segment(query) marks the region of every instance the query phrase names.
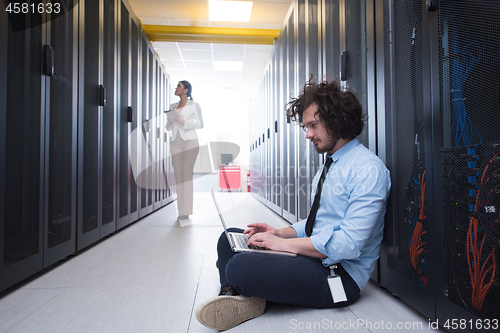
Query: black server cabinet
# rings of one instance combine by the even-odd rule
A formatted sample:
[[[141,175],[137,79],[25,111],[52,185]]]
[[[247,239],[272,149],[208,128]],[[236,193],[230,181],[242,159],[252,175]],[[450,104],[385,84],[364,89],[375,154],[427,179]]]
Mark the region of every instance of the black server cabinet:
[[[115,3],[111,0],[100,1],[80,1],[80,40],[79,89],[78,178],[78,239],[77,248],[81,249],[116,230],[116,153],[115,92],[116,72],[115,13]]]
[[[466,331],[490,330],[499,324],[500,316],[500,213],[500,114],[497,109],[500,101],[500,3],[496,1],[470,1],[437,1],[437,8],[430,17],[431,45],[436,51],[432,53],[433,77],[437,78],[432,88],[433,99],[440,102],[433,104],[433,132],[436,139],[434,146],[435,176],[434,181],[436,185],[435,206],[443,208],[434,211],[437,262],[443,263],[436,268],[436,309],[438,322],[449,330]]]
[[[129,213],[130,207],[130,193],[131,189],[130,182],[132,176],[130,170],[130,164],[135,162],[129,159],[129,140],[131,123],[138,110],[133,108],[131,104],[132,94],[130,87],[131,63],[131,28],[129,11],[124,2],[120,2],[120,19],[119,23],[120,29],[119,35],[120,75],[118,80],[119,84],[118,131],[117,135],[118,137],[118,163],[117,167],[118,187],[118,213],[117,228],[120,229],[130,223]],[[132,160],[134,155],[131,154]]]
[[[78,67],[77,55],[78,45],[78,7],[71,0],[67,4],[68,11],[53,17],[47,16],[47,33],[45,50],[50,53],[45,55],[53,58],[54,69],[53,76],[44,76],[45,86],[45,106],[46,110],[45,121],[45,138],[44,213],[44,266],[45,268],[76,251],[76,207],[77,125]]]
[[[140,25],[137,20],[131,20],[131,76],[130,86],[131,92],[131,129],[128,131],[137,131],[140,127],[139,123],[140,116],[139,112],[140,94],[140,85],[139,81],[140,75],[140,36],[139,38]],[[138,173],[130,175],[130,209],[129,222],[133,222],[139,219],[139,189],[137,182]],[[134,162],[135,170],[138,170],[139,163],[138,159],[140,146],[135,136],[135,142],[130,143],[130,157],[129,174],[133,171],[132,163]],[[121,152],[125,154],[124,147],[120,146]]]
[[[117,90],[116,86],[117,78],[117,38],[116,12],[117,12],[115,0],[104,0],[103,5],[103,70],[103,81],[106,97],[106,102],[102,111],[102,134],[101,145],[102,149],[101,176],[101,211],[100,238],[105,236],[116,230],[116,200],[117,196],[116,173],[117,121]]]
[[[0,183],[0,289],[4,289],[40,270],[43,264],[42,252],[43,238],[41,234],[43,230],[43,185],[44,114],[42,106],[42,39],[43,32],[41,15],[27,14],[8,16],[3,1],[0,5]]]
[[[152,191],[153,209],[156,210],[162,206],[160,195],[161,195],[162,181],[164,184],[163,175],[160,168],[161,164],[160,150],[161,144],[161,120],[162,120],[160,112],[161,106],[160,102],[161,82],[161,68],[158,59],[154,58],[154,77],[153,81],[154,91],[153,102],[154,100],[153,109],[153,118],[154,122],[153,135],[153,145],[152,149],[153,155],[153,182]]]
[[[274,73],[276,70],[275,55],[271,57],[266,75],[267,84],[266,86],[267,92],[262,92],[267,94],[268,99],[265,101],[271,115],[270,133],[272,145],[271,149],[272,165],[273,175],[272,173],[273,184],[276,188],[283,189],[283,187],[280,169],[281,157],[281,137],[279,133],[283,128],[282,124],[278,120],[280,111],[274,107],[279,99],[276,93],[276,77]],[[272,194],[272,202],[273,210],[280,215],[282,214],[281,206],[282,206],[281,200],[283,191],[274,191]]]
[[[434,258],[427,253],[433,253],[434,235],[428,222],[429,207],[428,202],[429,194],[432,189],[432,182],[425,165],[429,134],[424,125],[424,99],[430,97],[424,93],[424,60],[428,64],[428,58],[424,58],[424,52],[429,52],[423,40],[423,27],[422,18],[424,9],[421,1],[406,2],[398,1],[384,1],[384,10],[383,23],[379,22],[377,29],[383,24],[384,38],[384,49],[385,131],[386,164],[391,173],[392,187],[387,206],[385,233],[380,262],[381,272],[381,284],[419,310],[430,319],[435,318],[435,305],[434,300],[435,286],[434,279]]]
[[[117,142],[117,180],[118,186],[117,197],[117,230],[139,219],[138,218],[138,192],[137,179],[139,171],[139,146],[137,126],[140,115],[139,110],[140,85],[139,78],[139,25],[136,19],[125,2],[120,2],[119,24],[120,28],[119,39],[119,71],[120,75],[117,81],[119,85],[118,111],[117,118],[118,123]]]
[[[166,120],[164,117],[160,128],[161,152],[161,160],[160,165],[161,171],[164,181],[161,191],[162,193],[161,197],[163,206],[169,203],[169,188],[170,184],[169,169],[170,154],[169,149],[169,138],[168,133],[166,130]],[[161,90],[162,102],[162,107],[160,110],[160,114],[164,110],[168,110],[170,101],[168,92],[169,90],[169,81],[167,76],[163,71],[162,76],[162,86]]]
[[[297,160],[297,145],[298,127],[296,123],[291,121],[287,127],[288,159],[288,168],[284,171],[288,173],[288,181],[282,189],[289,202],[288,218],[289,222],[294,223],[298,222],[298,208],[297,210],[298,197],[302,194],[299,190],[297,179],[298,169]],[[285,106],[289,101],[291,96],[295,96],[296,64],[295,65],[296,56],[295,33],[296,35],[295,24],[295,10],[292,10],[288,19],[286,29],[283,33],[283,45],[285,72],[283,76],[284,83],[283,86],[283,103],[277,111],[285,115]]]
[[[500,318],[499,293],[499,256],[500,159],[499,115],[497,111],[500,86],[500,4],[496,1],[446,1],[442,0],[429,7],[429,2],[403,3],[396,1],[385,1],[383,23],[384,41],[385,107],[386,161],[391,173],[393,185],[387,213],[387,225],[381,263],[381,284],[386,287],[432,320],[438,319],[440,325],[447,329],[473,332],[494,327]]]
[[[297,181],[298,190],[300,194],[297,199],[298,216],[298,220],[306,219],[311,205],[310,199],[311,181],[311,143],[305,138],[306,134],[304,130],[299,130],[297,133],[298,136],[297,151],[298,183]],[[307,36],[305,2],[304,0],[300,0],[296,2],[295,17],[295,31],[296,57],[295,55],[296,69],[295,81],[294,83],[296,91],[300,91],[309,77],[309,69],[307,60],[308,54],[308,40]]]
[[[280,176],[282,187],[283,188],[289,183],[288,175],[289,162],[288,153],[288,131],[287,129],[288,125],[286,117],[284,113],[280,112],[284,106],[285,100],[286,80],[283,78],[286,77],[286,53],[287,51],[284,45],[286,39],[283,34],[284,28],[278,38],[275,48],[275,55],[276,71],[275,75],[276,83],[276,103],[275,107],[278,115],[278,119],[280,122],[280,130],[279,134],[282,148],[280,152]],[[289,198],[286,192],[282,190],[280,199],[281,205],[281,215],[288,220],[289,204]]]
[[[141,72],[142,80],[141,109],[141,120],[138,126],[138,133],[140,144],[140,149],[139,153],[140,159],[139,166],[138,185],[140,188],[140,195],[139,218],[153,212],[152,191],[151,187],[153,176],[152,161],[153,157],[152,153],[153,127],[152,111],[153,85],[153,75],[154,71],[153,56],[149,41],[143,36],[141,43],[141,62],[142,68]]]
[[[275,129],[276,149],[274,152],[276,162],[275,167],[276,185],[283,189],[285,185],[283,175],[284,170],[283,159],[284,161],[283,147],[285,140],[283,133],[284,133],[285,129],[284,115],[280,111],[279,107],[281,100],[281,95],[279,94],[280,88],[280,74],[282,71],[279,62],[280,52],[279,48],[275,47],[274,52],[272,56],[270,70],[268,74],[270,78],[270,86],[272,98],[269,107],[273,111],[275,123]],[[274,194],[275,210],[279,215],[283,215],[284,197],[284,191],[276,191]]]
[[[347,88],[353,89],[357,94],[365,113],[369,112],[368,105],[367,76],[367,46],[366,33],[367,1],[345,1],[344,11],[341,15],[344,17],[345,27],[342,34],[345,47],[339,51],[341,79],[345,80]],[[369,139],[369,124],[375,121],[369,123],[365,123],[362,133],[358,137],[361,143],[371,149]]]

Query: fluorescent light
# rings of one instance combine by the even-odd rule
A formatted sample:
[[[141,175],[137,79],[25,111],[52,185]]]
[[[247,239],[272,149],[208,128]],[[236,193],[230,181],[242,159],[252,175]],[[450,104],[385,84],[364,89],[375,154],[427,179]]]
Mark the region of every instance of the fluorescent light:
[[[213,66],[215,71],[241,71],[243,63],[238,61],[213,61]]]
[[[209,2],[209,17],[210,21],[219,21],[242,22],[249,22],[250,20],[253,2],[243,1],[220,1],[214,0]]]

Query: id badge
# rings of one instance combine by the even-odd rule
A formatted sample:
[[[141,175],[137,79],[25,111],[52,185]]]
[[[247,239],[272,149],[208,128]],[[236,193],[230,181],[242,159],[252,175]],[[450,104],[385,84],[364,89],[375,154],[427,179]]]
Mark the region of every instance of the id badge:
[[[342,282],[341,277],[335,273],[335,271],[334,270],[338,267],[335,265],[331,266],[330,267],[331,273],[328,277],[327,279],[331,294],[332,294],[332,298],[335,304],[336,303],[346,301],[347,301],[347,299],[344,288]]]

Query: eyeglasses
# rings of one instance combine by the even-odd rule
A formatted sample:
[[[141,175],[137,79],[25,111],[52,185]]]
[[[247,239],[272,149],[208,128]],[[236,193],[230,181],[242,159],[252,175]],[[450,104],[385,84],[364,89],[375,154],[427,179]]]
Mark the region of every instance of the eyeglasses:
[[[301,127],[306,133],[309,128],[314,129],[316,129],[320,124],[321,126],[321,122],[317,121],[314,121],[307,124],[302,124]]]

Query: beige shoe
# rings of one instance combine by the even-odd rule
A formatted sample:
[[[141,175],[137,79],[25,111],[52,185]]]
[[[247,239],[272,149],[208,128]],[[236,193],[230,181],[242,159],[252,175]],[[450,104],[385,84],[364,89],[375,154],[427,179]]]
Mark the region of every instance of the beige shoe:
[[[207,327],[218,330],[226,330],[234,327],[245,321],[259,316],[264,313],[266,305],[266,300],[254,297],[239,295],[237,296],[219,296],[208,300],[199,305],[196,311],[196,318],[201,324]]]

